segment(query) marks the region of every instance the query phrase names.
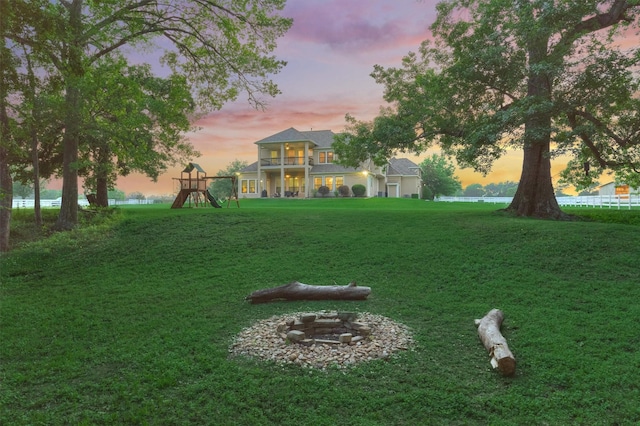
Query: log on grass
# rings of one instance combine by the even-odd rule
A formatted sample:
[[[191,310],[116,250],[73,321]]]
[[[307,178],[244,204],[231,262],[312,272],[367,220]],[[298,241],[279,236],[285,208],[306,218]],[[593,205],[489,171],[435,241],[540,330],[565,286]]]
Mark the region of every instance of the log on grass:
[[[483,344],[488,351],[491,359],[490,362],[494,369],[498,368],[503,375],[508,376],[515,374],[516,362],[512,353],[508,347],[506,339],[501,334],[500,329],[504,316],[502,310],[494,309],[489,312],[481,319],[476,319],[475,323],[478,328],[478,334]]]
[[[245,298],[252,303],[262,303],[277,300],[365,300],[371,292],[371,288],[357,286],[355,280],[345,286],[330,285],[328,286],[305,284],[295,281],[282,286],[255,291]]]

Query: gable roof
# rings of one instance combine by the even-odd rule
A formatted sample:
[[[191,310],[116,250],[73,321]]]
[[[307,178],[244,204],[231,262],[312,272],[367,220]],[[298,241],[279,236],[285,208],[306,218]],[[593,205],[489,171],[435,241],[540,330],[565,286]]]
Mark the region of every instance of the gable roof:
[[[201,167],[199,164],[190,162],[183,171],[183,173],[190,173],[195,169],[197,172],[206,173]]]
[[[317,147],[322,148],[330,148],[335,135],[331,130],[309,131],[299,131],[292,127],[290,128],[255,142],[255,144],[263,144],[310,141]]]
[[[387,176],[388,175],[413,176],[418,175],[419,166],[410,160],[405,158],[394,158],[389,159],[389,164],[387,172]]]

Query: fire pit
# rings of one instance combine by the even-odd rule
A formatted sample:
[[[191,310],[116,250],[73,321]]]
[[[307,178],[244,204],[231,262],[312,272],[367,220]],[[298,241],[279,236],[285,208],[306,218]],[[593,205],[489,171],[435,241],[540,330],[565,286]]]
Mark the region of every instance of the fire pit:
[[[371,329],[366,323],[356,322],[357,314],[349,312],[340,312],[336,313],[304,314],[295,319],[287,321],[284,325],[280,324],[277,328],[279,335],[283,338],[295,343],[307,345],[318,344],[353,344],[361,341],[371,335]]]
[[[246,356],[278,363],[296,364],[305,367],[323,369],[334,366],[340,368],[346,367],[357,363],[388,358],[400,351],[405,351],[411,348],[413,341],[411,334],[407,327],[386,317],[363,312],[332,312],[323,311],[294,313],[258,321],[238,334],[231,345],[229,351],[231,356]]]

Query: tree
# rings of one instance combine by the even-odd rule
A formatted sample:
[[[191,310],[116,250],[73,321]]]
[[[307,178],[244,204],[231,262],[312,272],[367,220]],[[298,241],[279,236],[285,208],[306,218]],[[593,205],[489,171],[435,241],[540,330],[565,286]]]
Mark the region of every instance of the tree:
[[[135,48],[148,47],[161,38],[169,44],[161,60],[176,74],[185,75],[202,110],[220,109],[225,102],[237,98],[241,91],[247,92],[250,102],[257,106],[264,105],[261,95],[274,96],[279,93],[277,86],[267,76],[278,71],[286,64],[269,55],[276,47],[276,39],[284,34],[291,25],[291,21],[276,14],[284,7],[285,0],[232,0],[210,1],[180,0],[166,4],[155,0],[94,1],[78,0],[13,0],[7,3],[23,21],[0,35],[37,50],[48,57],[64,81],[65,105],[63,144],[63,199],[57,226],[61,229],[72,229],[77,223],[78,167],[80,141],[82,126],[82,105],[84,101],[81,90],[83,81],[97,61],[114,53],[124,46]]]
[[[517,191],[518,183],[511,181],[504,181],[506,182],[490,183],[485,185],[484,188],[485,192],[485,196],[494,197],[513,197]]]
[[[118,176],[125,176],[132,172],[140,172],[155,181],[168,166],[199,155],[184,138],[184,133],[191,129],[189,117],[194,112],[194,103],[185,78],[174,75],[165,78],[153,77],[149,65],[129,66],[123,57],[113,58],[102,59],[94,69],[87,71],[88,78],[84,79],[81,91],[85,100],[83,107],[83,123],[81,127],[82,143],[79,147],[80,157],[79,175],[84,177],[85,190],[96,193],[97,206],[108,207],[108,190],[113,187]]]
[[[469,197],[481,197],[485,196],[485,190],[481,184],[477,183],[473,184],[471,184],[466,187],[464,191],[464,196]]]
[[[525,154],[517,192],[507,210],[521,216],[565,218],[554,196],[550,165],[551,158],[558,153],[573,154],[576,160],[570,166],[581,165],[588,161],[600,171],[607,168],[621,171],[640,170],[640,99],[636,96],[640,81],[633,71],[640,63],[638,47],[624,50],[613,42],[629,26],[637,26],[640,7],[638,1],[616,0],[448,0],[438,3],[438,16],[431,28],[435,41],[424,41],[418,54],[411,53],[403,59],[402,67],[385,69],[377,65],[372,75],[377,82],[385,86],[385,99],[392,104],[370,123],[362,123],[347,115],[347,133],[337,140],[336,151],[345,161],[369,156],[379,164],[395,150],[420,152],[433,143],[439,143],[446,153],[455,156],[459,164],[486,173],[508,147],[521,148]]]
[[[213,179],[209,186],[209,190],[216,199],[225,199],[231,196],[232,192],[232,183],[231,179]],[[248,162],[235,159],[224,169],[219,170],[216,174],[216,176],[234,176],[241,170],[248,166]]]
[[[13,194],[13,184],[10,163],[12,152],[15,147],[11,132],[11,120],[9,116],[9,98],[12,86],[15,86],[17,79],[16,72],[17,64],[14,56],[3,35],[11,24],[13,19],[10,0],[0,0],[0,127],[0,252],[9,251],[9,241]]]
[[[421,162],[419,166],[421,170],[421,176],[423,187],[427,188],[430,196],[429,199],[433,200],[433,198],[442,195],[446,196],[455,194],[458,190],[463,189],[459,180],[454,174],[455,170],[454,164],[448,160],[446,156],[439,154],[434,154]]]

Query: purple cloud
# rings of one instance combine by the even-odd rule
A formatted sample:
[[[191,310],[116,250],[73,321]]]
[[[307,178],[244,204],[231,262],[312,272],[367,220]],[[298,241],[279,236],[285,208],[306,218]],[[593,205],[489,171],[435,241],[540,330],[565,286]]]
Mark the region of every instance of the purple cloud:
[[[306,42],[326,45],[336,50],[349,52],[374,50],[384,48],[395,48],[410,41],[412,48],[416,48],[415,38],[423,39],[428,36],[427,27],[434,17],[432,8],[416,1],[407,8],[406,1],[389,0],[373,2],[366,0],[354,0],[308,1],[302,2],[291,2],[283,12],[294,19],[294,24],[287,36]],[[416,9],[424,11],[424,16],[415,15]]]

